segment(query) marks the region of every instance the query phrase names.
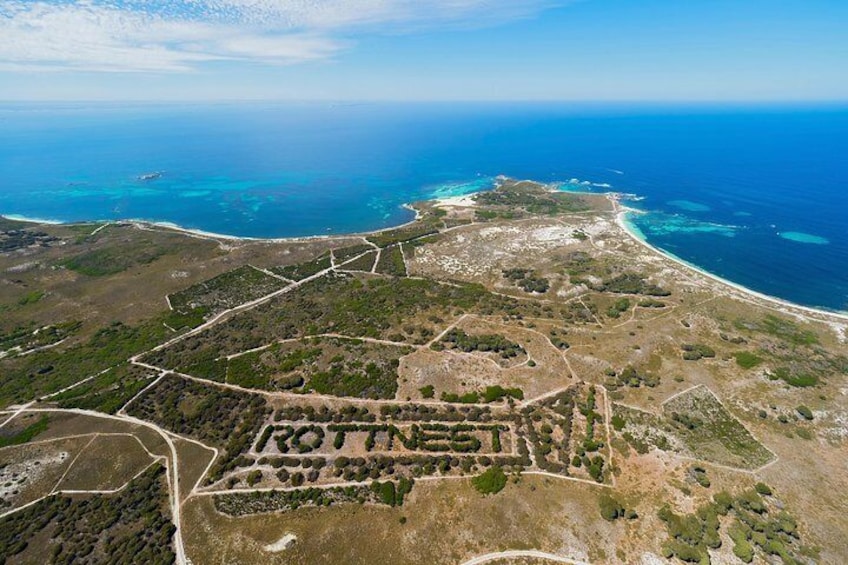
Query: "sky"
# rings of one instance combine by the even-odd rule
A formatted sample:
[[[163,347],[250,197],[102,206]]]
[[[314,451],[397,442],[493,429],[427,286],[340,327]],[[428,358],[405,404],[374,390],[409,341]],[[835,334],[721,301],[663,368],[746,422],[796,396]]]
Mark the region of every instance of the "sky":
[[[848,0],[4,0],[0,0],[0,100],[206,101],[223,100],[392,100],[677,101],[781,102],[848,101]]]

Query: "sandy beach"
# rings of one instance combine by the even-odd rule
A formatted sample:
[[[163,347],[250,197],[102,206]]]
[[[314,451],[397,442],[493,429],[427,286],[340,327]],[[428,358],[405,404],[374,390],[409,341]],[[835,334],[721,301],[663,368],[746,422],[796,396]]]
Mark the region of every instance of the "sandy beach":
[[[619,228],[633,240],[645,248],[673,262],[677,265],[696,273],[712,281],[743,295],[739,298],[751,300],[785,314],[830,324],[834,329],[844,331],[847,326],[843,326],[840,322],[848,324],[848,313],[834,312],[800,305],[775,297],[758,292],[718,276],[685,261],[663,250],[652,245],[639,236],[627,221],[627,214],[642,212],[638,210],[625,207],[620,204],[617,193],[611,193],[607,196],[613,204],[615,216],[615,221]]]

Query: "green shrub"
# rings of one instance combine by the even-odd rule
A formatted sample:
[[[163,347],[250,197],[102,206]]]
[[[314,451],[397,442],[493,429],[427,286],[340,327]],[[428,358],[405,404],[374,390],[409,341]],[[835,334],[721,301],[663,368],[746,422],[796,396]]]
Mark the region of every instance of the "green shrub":
[[[766,484],[762,482],[758,482],[755,486],[755,489],[758,494],[767,496],[772,494],[772,489]]]
[[[803,373],[799,373],[791,370],[785,367],[781,367],[776,369],[773,375],[774,378],[782,380],[791,386],[802,388],[816,386],[820,380],[814,375]]]
[[[619,414],[614,414],[611,420],[613,427],[616,431],[621,431],[625,427],[626,423],[625,419]]]
[[[807,406],[803,405],[799,405],[796,410],[804,419],[809,420],[813,420],[813,414],[811,410]]]
[[[614,498],[608,494],[604,493],[598,498],[599,510],[602,517],[603,518],[608,521],[614,521],[619,518],[625,516],[625,508]]]
[[[490,468],[483,473],[471,479],[472,484],[481,494],[494,494],[499,492],[506,486],[507,478],[501,467],[496,465]]]
[[[682,348],[684,352],[682,357],[686,360],[698,360],[702,358],[714,358],[716,354],[712,348],[706,345],[700,344],[683,344]]]
[[[497,384],[493,386],[488,386],[483,393],[483,398],[484,402],[489,403],[501,400],[505,397],[510,397],[519,400],[523,400],[524,394],[520,388],[511,388],[505,389]]]
[[[733,354],[736,361],[737,365],[744,369],[750,369],[757,366],[763,362],[763,359],[753,353],[745,351],[741,351]]]

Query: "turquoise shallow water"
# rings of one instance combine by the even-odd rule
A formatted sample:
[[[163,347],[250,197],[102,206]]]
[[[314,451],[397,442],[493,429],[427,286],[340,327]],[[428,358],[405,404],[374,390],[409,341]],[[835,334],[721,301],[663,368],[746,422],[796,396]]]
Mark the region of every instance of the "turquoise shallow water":
[[[0,213],[65,221],[129,218],[171,222],[190,228],[237,236],[274,237],[350,233],[397,225],[413,217],[401,204],[420,199],[463,194],[491,187],[497,175],[563,183],[566,188],[597,191],[615,190],[640,196],[630,204],[648,211],[633,220],[649,242],[707,270],[758,291],[806,305],[848,309],[848,163],[841,154],[848,145],[848,109],[837,107],[753,108],[579,106],[528,104],[220,105],[203,106],[52,106],[20,105],[0,107]]]
[[[778,234],[783,238],[794,242],[811,244],[822,245],[826,245],[830,243],[828,239],[823,237],[801,232],[784,232]]]

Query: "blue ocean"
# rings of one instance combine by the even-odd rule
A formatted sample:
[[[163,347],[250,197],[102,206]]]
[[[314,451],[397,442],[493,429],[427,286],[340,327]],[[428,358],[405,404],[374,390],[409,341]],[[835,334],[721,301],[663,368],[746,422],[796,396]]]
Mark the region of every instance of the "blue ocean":
[[[755,290],[804,305],[848,311],[848,108],[833,106],[803,107],[744,107],[527,104],[468,104],[376,104],[62,105],[5,105],[0,108],[0,214],[50,220],[143,219],[236,236],[275,237],[350,233],[391,226],[411,219],[403,203],[436,196],[449,196],[490,188],[497,175],[562,183],[563,189],[624,192],[635,196],[628,204],[646,211],[631,219],[649,242],[701,268]]]

